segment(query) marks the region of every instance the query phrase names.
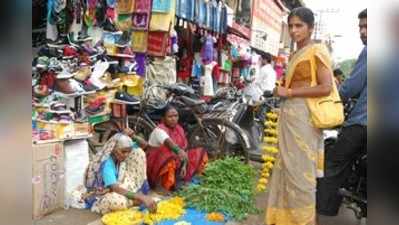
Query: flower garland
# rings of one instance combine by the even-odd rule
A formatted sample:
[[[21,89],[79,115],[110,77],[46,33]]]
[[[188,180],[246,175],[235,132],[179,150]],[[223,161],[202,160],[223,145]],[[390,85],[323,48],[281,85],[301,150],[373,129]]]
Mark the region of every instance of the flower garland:
[[[278,152],[278,131],[277,133],[278,116],[277,112],[272,111],[265,114],[267,119],[264,125],[265,125],[266,129],[264,130],[265,134],[263,141],[264,146],[263,148],[263,153],[262,158],[264,162],[262,165],[261,176],[259,180],[256,188],[257,192],[262,192],[266,190],[266,186],[268,183],[268,179],[270,176],[270,174],[276,160],[275,156]]]

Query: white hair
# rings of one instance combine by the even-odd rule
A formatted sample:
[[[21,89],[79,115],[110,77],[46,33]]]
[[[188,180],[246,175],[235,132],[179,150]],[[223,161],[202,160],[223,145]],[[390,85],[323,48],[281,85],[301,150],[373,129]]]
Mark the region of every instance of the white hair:
[[[115,147],[115,149],[132,148],[133,144],[133,140],[132,142],[131,138],[124,134],[119,134]]]

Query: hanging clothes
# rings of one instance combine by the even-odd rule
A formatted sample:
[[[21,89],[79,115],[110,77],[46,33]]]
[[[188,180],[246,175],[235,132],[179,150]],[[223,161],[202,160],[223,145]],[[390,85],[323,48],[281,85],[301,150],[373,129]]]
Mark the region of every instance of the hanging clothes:
[[[203,46],[201,50],[201,55],[202,61],[206,64],[213,61],[214,59],[214,45],[215,41],[213,37],[209,34],[208,35],[205,39],[204,45]]]
[[[172,9],[172,1],[174,0],[153,0],[152,3],[152,12],[167,13],[169,13]]]
[[[196,5],[196,0],[176,0],[178,7],[175,8],[179,11],[175,14],[178,16],[186,20],[190,21],[194,21],[195,15]]]
[[[206,21],[205,26],[209,29],[213,28],[212,27],[213,16],[212,9],[213,11],[213,6],[211,5],[213,5],[211,1],[208,1],[206,4]]]
[[[239,4],[240,4],[241,1],[239,0],[225,0],[226,5],[231,8],[235,13],[237,9]]]
[[[116,0],[116,9],[118,14],[131,14],[133,12],[134,8],[134,0]]]
[[[148,41],[148,32],[144,31],[133,31],[132,34],[131,38],[132,40],[132,48],[134,52],[137,52],[144,53],[147,51]]]
[[[172,57],[167,56],[163,58],[156,57],[149,65],[148,65],[146,73],[147,77],[146,78],[150,83],[165,84],[172,84],[176,83],[176,60]]]
[[[228,16],[227,9],[224,5],[221,10],[221,14],[220,19],[221,17],[220,27],[219,27],[220,29],[220,33],[225,34],[223,33],[227,33],[227,27],[228,29],[227,21],[228,23],[227,18]]]
[[[150,12],[151,10],[151,0],[135,0],[134,8],[134,12]]]
[[[221,24],[222,8],[222,2],[218,2],[220,3],[217,3],[216,8],[216,12],[215,27],[215,31],[219,33],[220,33],[221,29],[220,26],[221,28]]]
[[[215,95],[214,82],[213,75],[214,67],[218,64],[214,61],[204,66],[204,76],[202,77],[203,81],[203,95],[211,97]]]
[[[195,14],[195,18],[194,20],[198,25],[203,26],[206,24],[206,20],[207,14],[206,7],[207,5],[204,0],[194,0],[196,1]]]
[[[169,33],[167,32],[161,32],[156,31],[152,32],[149,32],[148,37],[148,44],[147,51],[149,55],[156,56],[165,56],[167,52],[167,50],[169,39]]]
[[[167,32],[171,30],[169,29],[174,26],[175,22],[175,11],[176,0],[170,0],[172,5],[171,11],[170,9],[168,13],[161,13],[153,11],[151,14],[150,27],[150,31],[163,31]]]
[[[118,29],[122,31],[128,31],[130,30],[132,26],[132,22],[131,15],[129,14],[118,14],[117,20],[116,21],[116,25]]]
[[[137,68],[136,71],[137,75],[142,76],[144,76],[146,72],[146,54],[144,53],[135,53],[135,60],[137,64]]]
[[[211,1],[212,15],[211,25],[211,29],[216,32],[217,30],[218,14],[218,3],[215,1]]]
[[[148,30],[150,14],[146,12],[137,12],[139,13],[134,13],[132,17],[132,25],[135,30]]]
[[[177,75],[181,80],[185,81],[189,79],[192,71],[192,67],[193,59],[191,56],[187,55],[186,55],[182,57],[179,63],[179,70],[177,74]]]

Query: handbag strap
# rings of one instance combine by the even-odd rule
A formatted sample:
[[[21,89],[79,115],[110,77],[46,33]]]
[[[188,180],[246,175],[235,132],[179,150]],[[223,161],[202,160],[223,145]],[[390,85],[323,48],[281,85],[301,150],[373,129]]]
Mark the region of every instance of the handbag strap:
[[[313,52],[311,59],[310,58],[311,74],[311,82],[310,87],[313,87],[317,85],[317,68],[315,58],[316,56],[315,51],[316,51],[314,47],[312,54]],[[337,95],[339,100],[339,101],[336,102],[341,102],[338,92],[338,89],[336,83],[334,82],[334,78],[333,73],[331,70],[332,87],[333,89],[330,94]]]
[[[313,47],[312,51],[312,55],[310,59],[310,63],[311,77],[311,82],[310,87],[313,87],[317,85],[317,71],[316,71],[317,69],[315,59],[315,50]]]

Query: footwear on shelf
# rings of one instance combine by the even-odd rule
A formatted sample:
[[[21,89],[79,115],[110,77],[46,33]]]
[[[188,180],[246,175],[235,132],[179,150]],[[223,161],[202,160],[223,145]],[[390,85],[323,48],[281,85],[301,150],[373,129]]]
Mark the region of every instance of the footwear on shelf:
[[[114,102],[118,102],[124,104],[140,104],[140,100],[137,98],[133,96],[128,94],[126,91],[119,91],[115,93],[115,97]]]

